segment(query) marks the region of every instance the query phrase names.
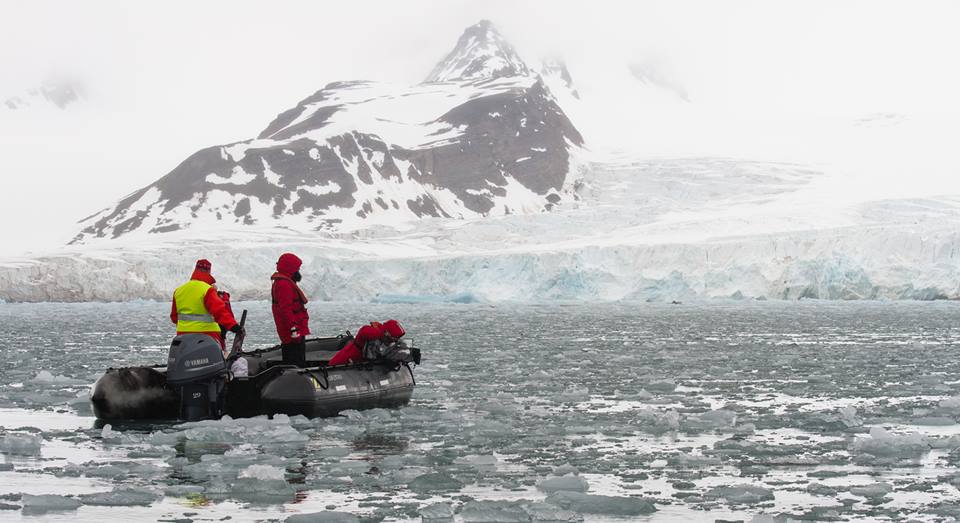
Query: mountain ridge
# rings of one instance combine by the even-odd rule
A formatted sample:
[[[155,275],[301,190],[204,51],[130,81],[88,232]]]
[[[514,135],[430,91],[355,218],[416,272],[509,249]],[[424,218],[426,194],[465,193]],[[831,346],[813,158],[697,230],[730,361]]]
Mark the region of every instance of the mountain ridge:
[[[445,71],[460,70],[459,76],[402,88],[366,81],[332,82],[280,113],[253,139],[200,149],[159,180],[86,219],[71,244],[121,237],[132,233],[157,234],[185,229],[203,221],[239,225],[274,223],[278,226],[330,232],[426,218],[466,218],[546,211],[579,197],[565,186],[575,154],[584,141],[540,76],[527,67],[488,21],[468,27],[449,57],[437,65]],[[498,67],[486,67],[492,59]]]

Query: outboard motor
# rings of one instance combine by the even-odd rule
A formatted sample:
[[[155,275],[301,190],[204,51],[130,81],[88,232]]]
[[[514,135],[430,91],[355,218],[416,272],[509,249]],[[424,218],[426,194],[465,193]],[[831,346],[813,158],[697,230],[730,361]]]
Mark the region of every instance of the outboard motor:
[[[184,334],[174,338],[168,354],[167,383],[179,392],[180,401],[179,418],[188,421],[219,417],[222,404],[222,395],[228,374],[226,362],[219,343],[207,334]]]
[[[385,343],[380,340],[372,340],[366,344],[363,350],[363,355],[366,360],[373,361],[382,361],[399,364],[406,363],[414,363],[419,365],[421,361],[420,349],[409,346],[402,340],[397,341],[390,343]]]

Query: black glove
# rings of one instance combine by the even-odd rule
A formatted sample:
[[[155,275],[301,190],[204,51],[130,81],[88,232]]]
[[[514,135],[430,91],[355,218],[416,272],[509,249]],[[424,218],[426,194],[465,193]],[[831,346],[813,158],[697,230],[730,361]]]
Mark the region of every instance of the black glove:
[[[229,331],[234,333],[236,334],[240,334],[244,331],[240,324],[236,324],[230,328]]]

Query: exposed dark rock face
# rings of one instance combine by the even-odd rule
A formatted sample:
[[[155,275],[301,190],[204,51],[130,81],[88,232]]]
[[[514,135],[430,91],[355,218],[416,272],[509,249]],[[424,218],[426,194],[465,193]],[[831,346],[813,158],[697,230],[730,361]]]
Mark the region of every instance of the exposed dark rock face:
[[[554,154],[559,150],[566,150],[564,144],[567,139],[577,145],[583,144],[581,136],[538,82],[532,88],[471,100],[451,110],[441,118],[454,126],[466,126],[466,132],[457,143],[416,152],[409,158],[419,169],[422,181],[449,188],[461,198],[468,209],[482,213],[490,212],[492,201],[476,193],[485,189],[496,195],[496,189],[506,185],[505,175],[509,174],[527,188],[539,194],[545,194],[560,190],[569,169],[568,154]]]

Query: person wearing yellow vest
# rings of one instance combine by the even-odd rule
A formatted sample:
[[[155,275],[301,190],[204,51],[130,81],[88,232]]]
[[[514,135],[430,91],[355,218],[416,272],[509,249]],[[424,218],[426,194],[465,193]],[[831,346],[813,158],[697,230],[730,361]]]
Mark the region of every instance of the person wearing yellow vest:
[[[177,335],[192,333],[201,333],[211,336],[219,342],[222,348],[225,347],[221,332],[221,327],[235,333],[240,333],[242,329],[225,303],[219,296],[214,285],[216,281],[211,274],[211,263],[205,259],[200,259],[197,263],[189,281],[176,289],[173,296],[170,320],[177,325]]]

